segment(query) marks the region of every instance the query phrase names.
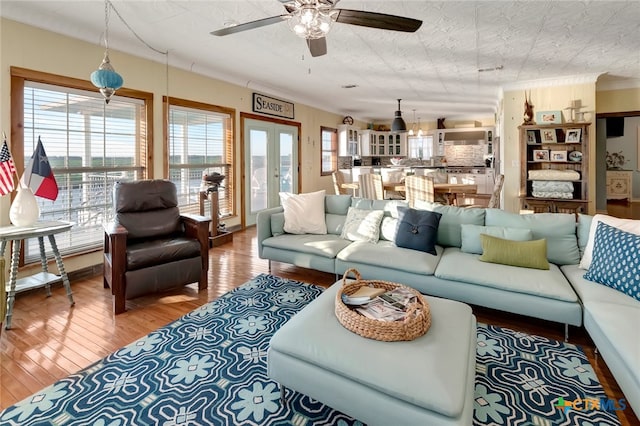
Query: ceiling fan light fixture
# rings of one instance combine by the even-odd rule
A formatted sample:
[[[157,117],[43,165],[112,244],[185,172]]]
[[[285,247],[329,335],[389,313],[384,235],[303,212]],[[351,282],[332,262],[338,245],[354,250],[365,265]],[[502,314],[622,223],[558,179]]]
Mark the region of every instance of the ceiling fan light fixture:
[[[401,99],[398,99],[398,109],[395,113],[395,117],[391,125],[391,131],[396,132],[406,132],[407,130],[406,124],[402,117],[402,114],[400,106]]]
[[[330,30],[334,21],[333,15],[331,9],[321,5],[311,4],[307,4],[292,12],[288,19],[289,28],[298,36],[305,39],[317,39],[324,38]]]

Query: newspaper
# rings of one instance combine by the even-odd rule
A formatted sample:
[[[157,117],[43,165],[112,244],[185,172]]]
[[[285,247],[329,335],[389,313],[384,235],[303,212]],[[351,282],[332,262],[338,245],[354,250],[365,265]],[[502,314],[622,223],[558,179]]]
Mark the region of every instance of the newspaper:
[[[400,321],[404,320],[410,305],[417,302],[417,298],[415,294],[408,289],[399,287],[381,294],[368,303],[362,305],[355,309],[359,313],[368,318],[384,321]]]

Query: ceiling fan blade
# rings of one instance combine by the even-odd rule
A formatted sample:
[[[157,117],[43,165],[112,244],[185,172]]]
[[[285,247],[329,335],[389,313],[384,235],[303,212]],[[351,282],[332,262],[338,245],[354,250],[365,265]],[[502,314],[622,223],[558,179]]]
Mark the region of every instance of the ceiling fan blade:
[[[335,21],[341,23],[361,26],[382,29],[406,32],[414,32],[418,30],[422,24],[421,20],[399,16],[363,11],[344,9],[334,9],[338,14]]]
[[[280,22],[286,19],[290,16],[288,15],[280,15],[248,22],[241,24],[224,28],[219,30],[214,31],[209,34],[213,35],[218,36],[223,36],[236,33],[269,25]]]
[[[321,56],[326,54],[327,52],[326,38],[321,38],[317,39],[307,39],[307,44],[311,53],[312,57],[316,57]]]

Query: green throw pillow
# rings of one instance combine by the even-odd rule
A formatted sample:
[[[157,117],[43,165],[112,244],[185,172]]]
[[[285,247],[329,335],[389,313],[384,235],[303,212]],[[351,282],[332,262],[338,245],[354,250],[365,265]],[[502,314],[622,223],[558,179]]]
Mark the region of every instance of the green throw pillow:
[[[549,270],[549,264],[547,260],[547,244],[546,239],[542,239],[529,241],[516,241],[508,240],[491,236],[484,234],[480,235],[483,250],[483,254],[478,259],[482,261],[529,268]]]

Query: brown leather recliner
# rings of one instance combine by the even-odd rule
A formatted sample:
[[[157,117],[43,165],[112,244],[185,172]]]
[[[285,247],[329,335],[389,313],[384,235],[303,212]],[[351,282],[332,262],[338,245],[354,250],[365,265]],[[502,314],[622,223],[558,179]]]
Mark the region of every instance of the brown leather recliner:
[[[105,225],[104,252],[104,288],[110,288],[114,297],[114,310],[116,315],[125,311],[125,301],[145,294],[197,282],[200,290],[207,288],[209,236],[210,219],[202,216],[194,215],[181,215],[178,208],[177,192],[174,184],[167,180],[144,180],[129,182],[116,182],[114,186],[113,199],[115,214],[114,222]]]

